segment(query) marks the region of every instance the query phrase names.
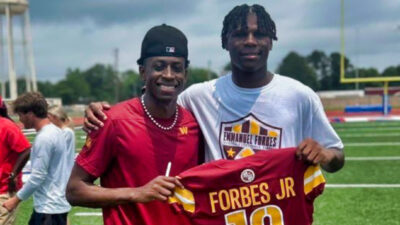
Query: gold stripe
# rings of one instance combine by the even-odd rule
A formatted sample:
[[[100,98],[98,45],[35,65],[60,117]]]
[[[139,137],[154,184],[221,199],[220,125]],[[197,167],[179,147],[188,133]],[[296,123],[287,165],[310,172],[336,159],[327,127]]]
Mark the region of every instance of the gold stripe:
[[[241,133],[242,128],[241,124],[237,124],[239,125],[234,125],[232,131],[233,129],[233,132],[237,133]]]
[[[320,168],[317,164],[316,166],[309,166],[306,170],[304,174],[304,180],[305,180],[319,170],[320,170]]]
[[[312,178],[308,183],[304,185],[304,190],[305,194],[306,194],[310,193],[313,189],[321,184],[326,182],[324,177],[320,169],[320,166],[318,165],[314,166],[309,166],[305,172],[304,177],[304,181],[305,181]],[[317,173],[320,172],[320,174],[314,178],[311,177],[316,173]]]
[[[182,189],[178,187],[176,187],[174,196],[170,197],[168,200],[169,203],[176,203],[183,206],[184,210],[188,211],[189,212],[194,213],[195,207],[194,200],[194,196],[192,192],[186,189]],[[175,194],[179,194],[181,196],[179,197]],[[184,201],[183,201],[179,198],[184,198]],[[184,202],[185,201],[187,202]]]
[[[245,149],[240,152],[240,156],[243,158],[247,157],[248,156],[256,154],[253,152],[254,151],[248,148],[247,148]]]
[[[250,122],[250,134],[254,135],[258,135],[260,132],[260,127],[257,123],[256,121],[252,120]]]
[[[274,131],[269,131],[268,135],[271,137],[278,137],[278,133]]]
[[[307,183],[304,187],[304,191],[306,195],[312,191],[313,189],[320,185],[320,184],[325,183],[325,179],[323,175],[321,173],[320,175],[314,178],[311,182]]]

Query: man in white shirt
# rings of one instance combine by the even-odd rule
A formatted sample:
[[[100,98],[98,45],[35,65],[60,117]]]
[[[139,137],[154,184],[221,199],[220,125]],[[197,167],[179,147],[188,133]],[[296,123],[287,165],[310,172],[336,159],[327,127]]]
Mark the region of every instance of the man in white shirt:
[[[232,9],[224,19],[221,35],[223,49],[228,51],[231,59],[232,73],[214,80],[193,85],[179,95],[178,103],[194,114],[202,130],[205,140],[205,161],[211,161],[223,158],[228,159],[236,159],[252,154],[259,150],[266,150],[274,148],[297,147],[297,156],[312,164],[320,164],[325,171],[334,172],[342,168],[344,164],[343,144],[338,136],[329,123],[320,100],[314,91],[294,79],[277,74],[270,73],[267,69],[267,59],[273,45],[273,40],[277,40],[275,24],[263,6],[243,4]],[[109,108],[105,103],[91,103],[86,112],[84,128],[87,131],[101,127],[103,123],[97,118],[106,119],[105,115],[100,110]]]
[[[21,189],[16,195],[2,205],[10,211],[16,208],[21,201],[26,200],[32,195],[34,199],[34,210],[29,221],[29,225],[43,224],[62,225],[66,225],[67,215],[71,208],[65,197],[65,191],[71,169],[70,157],[67,156],[66,143],[62,130],[50,122],[47,116],[47,103],[44,97],[40,93],[34,92],[22,94],[13,102],[14,112],[18,114],[20,120],[26,129],[33,128],[38,132],[35,138],[30,157],[32,168],[31,176]]]

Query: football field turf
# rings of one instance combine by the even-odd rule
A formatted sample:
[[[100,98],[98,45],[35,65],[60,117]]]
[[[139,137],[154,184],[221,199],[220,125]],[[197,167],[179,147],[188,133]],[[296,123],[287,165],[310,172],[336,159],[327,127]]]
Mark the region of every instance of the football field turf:
[[[324,173],[327,181],[327,185],[323,194],[315,201],[314,225],[400,225],[400,122],[364,122],[362,123],[345,123],[333,125],[345,144],[346,164],[342,170],[334,174]],[[70,225],[92,225],[103,224],[100,210],[77,207],[73,207],[69,215]],[[32,199],[21,204],[17,219],[17,225],[26,225],[32,211]],[[84,144],[85,134],[81,131],[76,131],[77,150]]]

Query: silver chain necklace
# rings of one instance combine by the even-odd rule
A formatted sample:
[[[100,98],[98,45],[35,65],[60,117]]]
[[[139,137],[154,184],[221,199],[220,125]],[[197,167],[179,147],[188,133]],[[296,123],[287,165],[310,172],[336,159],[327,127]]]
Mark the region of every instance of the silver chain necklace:
[[[158,127],[163,130],[171,130],[176,124],[178,117],[178,106],[176,106],[175,117],[173,123],[169,126],[167,127],[163,126],[156,121],[150,113],[146,107],[144,101],[144,95],[142,95],[141,98],[141,103],[146,114],[154,124]]]

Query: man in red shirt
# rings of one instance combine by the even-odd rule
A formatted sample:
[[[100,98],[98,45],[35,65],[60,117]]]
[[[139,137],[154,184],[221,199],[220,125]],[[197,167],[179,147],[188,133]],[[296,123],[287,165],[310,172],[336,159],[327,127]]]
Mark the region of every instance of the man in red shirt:
[[[183,90],[187,76],[188,58],[187,41],[185,35],[176,28],[164,24],[151,28],[146,34],[142,43],[141,56],[138,61],[140,74],[145,81],[146,90],[140,98],[134,98],[116,105],[107,112],[107,117],[103,129],[90,133],[87,139],[86,143],[76,161],[67,188],[67,199],[71,204],[89,207],[103,207],[104,225],[123,225],[145,224],[149,225],[176,224],[190,224],[186,216],[175,214],[166,201],[176,187],[181,185],[175,175],[198,164],[198,150],[202,148],[199,143],[201,139],[199,126],[190,112],[177,105],[176,100],[179,93]],[[101,186],[93,185],[93,181],[100,176]],[[171,162],[170,177],[166,173],[169,162]]]
[[[0,224],[5,225],[10,225],[14,222],[16,214],[16,210],[10,212],[2,206],[4,202],[14,195],[16,191],[22,187],[22,178],[21,171],[23,167],[29,159],[30,149],[31,146],[29,142],[23,134],[20,129],[11,119],[8,114],[6,104],[2,101],[2,97],[0,95],[0,206]]]

